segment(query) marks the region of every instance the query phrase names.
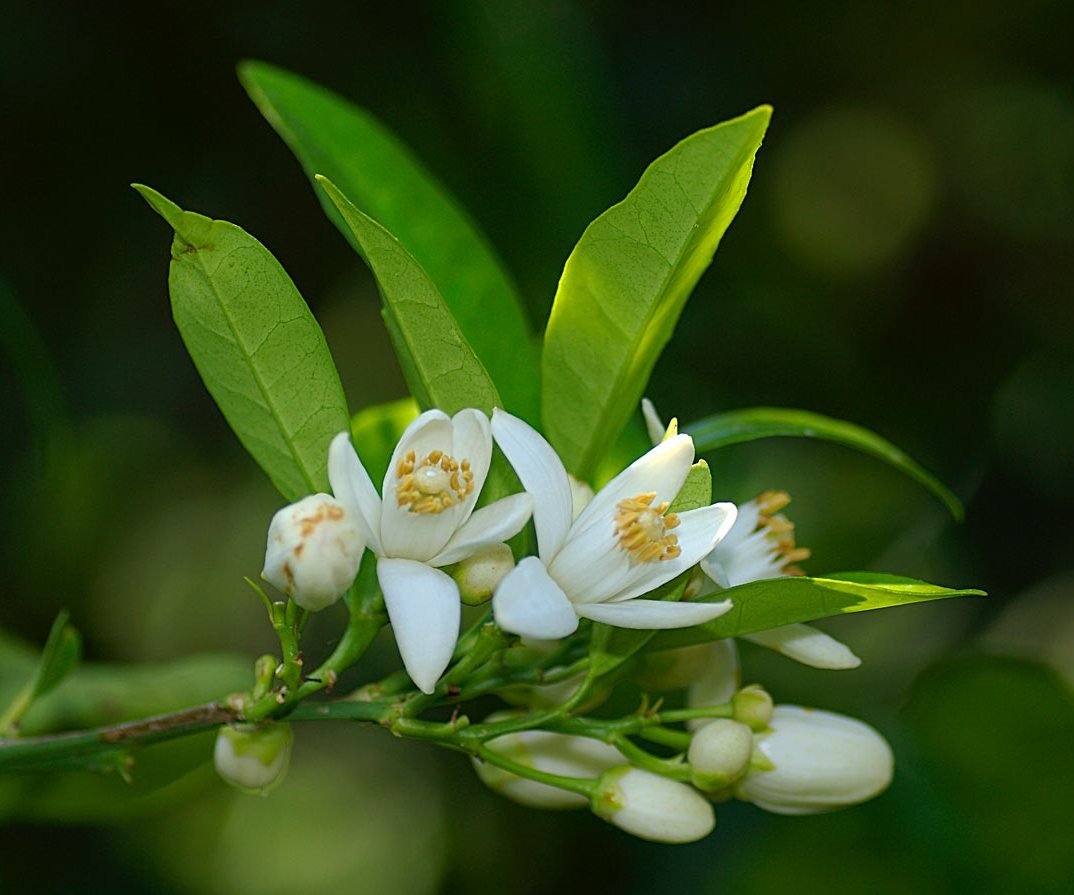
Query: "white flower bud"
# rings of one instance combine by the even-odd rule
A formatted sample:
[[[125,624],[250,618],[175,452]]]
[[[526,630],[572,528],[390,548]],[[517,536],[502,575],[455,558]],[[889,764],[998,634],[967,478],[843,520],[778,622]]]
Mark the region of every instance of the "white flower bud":
[[[890,784],[893,772],[893,756],[889,745],[877,731],[861,721],[838,714],[782,704],[776,707],[770,722],[771,731],[756,735],[755,745],[762,758],[773,767],[769,770],[752,770],[735,788],[735,795],[771,812],[783,814],[807,814],[837,809],[862,802],[876,796]]]
[[[515,565],[511,549],[506,544],[500,543],[491,546],[472,555],[458,563],[452,575],[458,585],[462,601],[468,605],[479,605],[490,600],[496,586]]]
[[[741,678],[737,650],[734,639],[729,638],[706,644],[708,655],[704,672],[690,686],[687,692],[687,705],[692,708],[719,705],[730,702],[741,684]],[[696,719],[687,722],[688,729],[695,730],[711,722],[711,719]]]
[[[693,771],[692,782],[699,788],[707,792],[715,792],[725,788],[743,776],[749,767],[753,744],[753,732],[748,725],[728,719],[717,719],[695,733],[692,737],[687,756]]]
[[[589,778],[596,777],[609,768],[621,764],[625,758],[614,747],[593,739],[543,731],[522,731],[495,738],[487,743],[488,747],[514,762],[545,772],[565,776]],[[589,804],[584,796],[521,777],[476,758],[472,762],[480,779],[493,790],[516,802],[533,808],[552,809],[584,808]],[[498,713],[487,720],[494,721],[511,715]]]
[[[217,772],[223,780],[244,792],[252,794],[263,794],[281,782],[285,774],[290,758],[293,737],[290,725],[282,721],[254,726],[222,726],[218,733],[214,750],[214,761]]]
[[[278,511],[270,523],[263,576],[266,580],[305,609],[315,611],[325,608],[335,602],[352,583],[356,577],[365,546],[357,528],[346,509],[329,494],[314,494]]]
[[[594,492],[591,486],[585,482],[576,478],[572,475],[568,474],[568,479],[571,491],[572,499],[572,519],[576,519],[594,497]]]
[[[713,806],[694,789],[686,784],[631,766],[620,766],[607,771],[601,778],[591,805],[593,812],[629,833],[647,840],[668,843],[686,843],[704,838],[714,829],[716,821]]]
[[[735,719],[746,724],[756,731],[764,730],[768,726],[773,715],[774,705],[771,695],[759,685],[750,685],[738,691],[731,700]]]

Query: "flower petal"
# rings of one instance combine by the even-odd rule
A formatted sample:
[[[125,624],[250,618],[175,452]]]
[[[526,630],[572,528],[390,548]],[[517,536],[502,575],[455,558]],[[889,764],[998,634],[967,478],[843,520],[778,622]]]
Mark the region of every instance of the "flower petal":
[[[526,557],[500,583],[493,597],[492,606],[495,620],[503,630],[529,638],[545,640],[561,639],[574,632],[578,626],[578,617],[571,602],[548,573],[543,563],[537,557]]]
[[[423,413],[408,426],[395,449],[384,480],[381,525],[381,539],[383,555],[425,562],[441,551],[454,532],[458,522],[458,507],[452,507],[437,513],[412,512],[406,504],[401,507],[395,493],[399,480],[398,469],[400,462],[412,451],[418,461],[437,449],[451,455],[453,448],[453,433],[450,418],[439,410],[430,410]]]
[[[604,486],[578,517],[571,532],[572,536],[594,524],[612,525],[618,504],[621,500],[648,493],[656,493],[654,504],[673,501],[685,481],[694,456],[694,445],[689,436],[678,435],[665,440],[634,462]]]
[[[578,615],[599,622],[619,627],[648,630],[654,630],[687,627],[705,623],[726,613],[732,608],[732,601],[726,600],[718,603],[678,602],[634,599],[626,602],[579,605],[575,607]]]
[[[443,566],[460,561],[484,548],[504,542],[519,532],[529,519],[532,511],[532,497],[526,492],[506,497],[478,510],[459,528],[441,553],[429,561],[433,566]]]
[[[573,498],[568,475],[559,457],[543,437],[521,420],[497,408],[493,412],[491,427],[495,440],[515,471],[527,492],[531,494],[534,502],[533,517],[537,536],[539,557],[546,563],[550,563],[562,546],[571,527]]]
[[[487,477],[492,455],[492,439],[488,417],[481,411],[471,408],[467,408],[456,413],[452,419],[453,440],[452,447],[453,454],[460,462],[464,459],[469,460],[473,477],[473,490],[460,504],[457,511],[457,526],[463,523],[470,517]]]
[[[328,463],[328,475],[334,495],[352,515],[364,541],[375,554],[382,553],[380,538],[381,500],[351,441],[350,432],[340,432],[331,442]]]
[[[697,564],[727,532],[734,523],[736,509],[733,503],[719,503],[679,514],[680,526],[674,530],[681,553],[677,558],[655,562],[635,564],[630,580],[618,592],[609,598],[609,602],[620,602],[632,599],[653,590]]]
[[[633,562],[629,553],[618,544],[612,519],[606,526],[592,526],[578,534],[572,529],[570,536],[548,567],[548,572],[575,604],[603,602],[629,586],[637,578],[647,572],[650,563],[642,564]]]
[[[432,693],[438,680],[450,661],[458,638],[461,613],[461,604],[457,586],[453,579],[441,571],[415,561],[404,559],[380,558],[377,567],[378,577],[397,644],[406,670],[419,689],[426,694]]]
[[[706,644],[709,653],[706,670],[687,688],[687,706],[693,708],[718,705],[729,702],[741,685],[741,675],[736,644],[732,637]],[[695,719],[686,723],[688,729],[695,730],[711,722],[712,719]]]
[[[844,644],[818,629],[806,624],[798,623],[742,636],[746,640],[774,650],[794,660],[813,667],[832,670],[854,669],[861,665],[861,660]]]

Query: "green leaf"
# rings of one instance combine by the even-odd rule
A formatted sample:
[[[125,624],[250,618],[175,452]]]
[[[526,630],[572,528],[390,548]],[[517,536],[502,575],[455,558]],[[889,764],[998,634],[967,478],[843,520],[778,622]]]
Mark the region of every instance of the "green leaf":
[[[743,116],[691,135],[651,164],[625,199],[598,217],[587,228],[565,265],[548,323],[543,358],[542,414],[546,435],[572,473],[587,481],[636,408],[654,365],[666,343],[695,284],[711,262],[719,241],[743,201],[753,163],[771,115],[770,107],[760,107]]]
[[[691,435],[699,452],[763,438],[776,437],[805,437],[833,441],[861,451],[887,463],[911,477],[941,500],[955,519],[961,521],[963,514],[961,502],[948,488],[901,450],[883,438],[857,425],[807,411],[785,408],[758,407],[729,411],[708,417],[684,427],[683,431]]]
[[[422,408],[436,407],[450,414],[467,407],[475,407],[488,413],[502,404],[496,387],[460,329],[436,286],[418,262],[391,233],[359,209],[327,178],[318,177],[318,181],[360,246],[381,290],[384,301],[384,316],[411,392]]]
[[[311,178],[320,173],[334,182],[356,207],[392,232],[432,280],[458,324],[458,328],[495,381],[508,410],[536,422],[538,398],[538,356],[513,284],[482,234],[443,187],[390,131],[370,114],[324,88],[278,68],[254,61],[240,65],[240,80],[265,117],[293,151]],[[367,251],[334,202],[318,189],[318,196],[331,219],[363,256]]]
[[[169,277],[173,315],[188,350],[204,382],[240,441],[288,501],[326,489],[327,447],[334,435],[349,428],[350,419],[339,377],[320,327],[285,270],[263,245],[235,225],[183,210],[157,192],[140,184],[133,186],[175,231]]]
[[[352,439],[363,464],[374,482],[383,481],[392,453],[406,428],[418,415],[419,407],[413,398],[407,398],[368,407],[355,414],[351,422]]]
[[[673,513],[683,512],[706,506],[712,503],[712,477],[707,461],[701,460],[692,465],[685,481],[679,492],[671,503],[669,511]]]
[[[729,613],[703,625],[660,633],[653,643],[654,650],[672,648],[766,630],[797,622],[806,622],[832,616],[959,596],[985,596],[985,592],[974,589],[952,589],[909,578],[879,573],[849,572],[833,574],[823,578],[787,577],[757,581],[720,591],[713,599],[732,599],[733,607]]]
[[[0,738],[17,729],[23,716],[33,705],[36,700],[45,696],[57,687],[76,666],[81,656],[81,637],[75,628],[69,624],[69,612],[65,609],[57,615],[31,678],[27,684],[20,690],[0,717]]]

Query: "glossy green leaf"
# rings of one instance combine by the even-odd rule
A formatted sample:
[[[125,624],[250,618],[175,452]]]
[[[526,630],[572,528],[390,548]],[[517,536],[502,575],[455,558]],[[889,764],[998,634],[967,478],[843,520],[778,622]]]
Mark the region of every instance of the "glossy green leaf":
[[[412,397],[363,408],[351,420],[351,430],[353,442],[364,466],[374,482],[380,482],[386,473],[392,452],[409,423],[417,417],[420,409]]]
[[[546,434],[570,471],[582,479],[589,479],[637,406],[655,362],[669,339],[693,287],[710,264],[718,244],[742,202],[757,153],[772,111],[762,106],[745,115],[690,136],[652,163],[626,198],[591,222],[567,260],[547,326],[542,368],[542,415]]]
[[[53,624],[32,676],[0,716],[0,737],[5,736],[19,726],[22,718],[38,699],[45,696],[57,687],[76,666],[81,656],[82,641],[78,632],[69,622],[69,612],[63,609],[58,615]]]
[[[174,230],[169,280],[173,316],[198,371],[239,440],[289,501],[327,488],[327,447],[335,433],[348,429],[350,420],[339,376],[320,327],[285,270],[262,244],[233,224],[185,211],[149,187],[134,187]]]
[[[962,520],[963,510],[960,500],[937,479],[896,446],[868,430],[854,424],[806,411],[786,408],[757,407],[725,412],[708,417],[684,427],[683,431],[691,435],[699,452],[763,438],[778,437],[806,437],[832,441],[861,451],[887,463],[911,477],[941,500],[955,519]]]
[[[787,577],[757,581],[720,591],[711,600],[733,599],[733,608],[727,614],[703,625],[660,633],[653,643],[653,649],[666,649],[767,630],[792,623],[805,622],[838,615],[961,596],[985,596],[984,592],[976,589],[951,589],[910,578],[870,572],[835,573],[825,578]]]
[[[291,148],[311,178],[320,173],[333,181],[358,209],[379,222],[400,241],[435,284],[464,337],[496,383],[508,410],[536,422],[538,395],[538,356],[514,287],[487,241],[450,195],[395,136],[366,111],[323,88],[289,72],[257,61],[240,65],[240,79],[264,116]],[[316,191],[330,218],[363,256],[367,250],[334,203],[320,190]]]
[[[488,373],[474,352],[433,282],[419,263],[391,233],[352,204],[335,184],[325,178],[318,178],[321,187],[342,216],[372,270],[383,296],[385,321],[412,393],[422,408],[436,407],[449,414],[470,406],[490,413],[495,406],[502,406],[499,394]]]

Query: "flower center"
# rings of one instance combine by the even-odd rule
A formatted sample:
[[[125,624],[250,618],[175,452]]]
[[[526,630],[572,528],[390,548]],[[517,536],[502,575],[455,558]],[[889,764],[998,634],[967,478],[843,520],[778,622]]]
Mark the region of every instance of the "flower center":
[[[437,449],[418,461],[414,452],[410,451],[398,462],[397,471],[396,497],[399,506],[420,514],[439,513],[464,499],[474,488],[470,461],[466,459],[459,461]]]
[[[805,573],[795,564],[811,557],[811,550],[796,545],[794,529],[795,525],[779,512],[791,502],[790,494],[782,491],[765,491],[755,499],[760,513],[755,531],[763,531],[783,575],[800,576]]]
[[[615,518],[615,531],[619,545],[628,552],[633,559],[639,562],[651,562],[673,559],[681,554],[676,535],[667,533],[681,524],[676,514],[665,515],[670,505],[665,501],[653,507],[656,493],[647,493],[619,501]]]

